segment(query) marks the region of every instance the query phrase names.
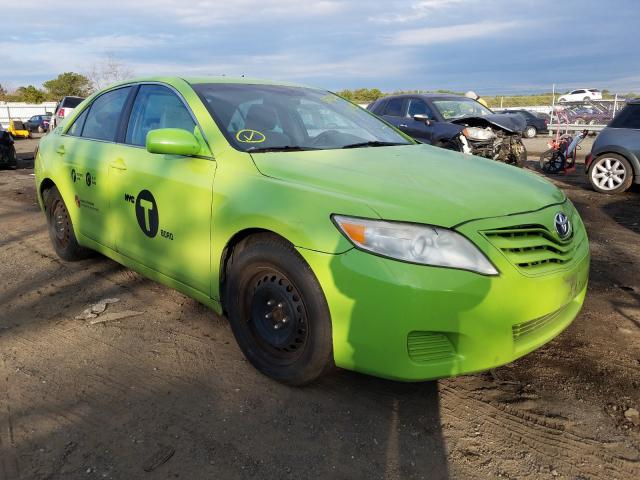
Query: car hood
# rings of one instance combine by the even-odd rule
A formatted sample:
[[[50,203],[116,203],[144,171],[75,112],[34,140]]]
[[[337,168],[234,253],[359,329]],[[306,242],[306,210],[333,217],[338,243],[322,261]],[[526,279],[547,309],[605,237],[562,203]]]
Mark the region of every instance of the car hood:
[[[381,218],[389,220],[409,221],[449,227],[471,220],[531,211],[566,200],[564,194],[549,182],[526,170],[485,159],[426,145],[404,146],[315,151],[259,153],[252,155],[257,168],[262,174],[285,181],[302,183],[307,186],[334,192],[343,198],[349,197],[359,204],[367,204]],[[349,214],[350,212],[329,212]]]
[[[463,117],[451,121],[451,123],[462,124],[470,126],[486,127],[487,126],[497,127],[511,133],[520,133],[526,128],[526,121],[521,115],[503,114],[489,114],[491,115]]]

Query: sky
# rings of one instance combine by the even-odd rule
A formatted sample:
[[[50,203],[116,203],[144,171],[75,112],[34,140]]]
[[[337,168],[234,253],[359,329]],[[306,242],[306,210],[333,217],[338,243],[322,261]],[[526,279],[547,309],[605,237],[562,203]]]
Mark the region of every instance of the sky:
[[[640,56],[638,50],[640,0],[385,0],[304,0],[86,0],[82,1],[58,0],[51,2],[8,2],[0,7],[0,84],[12,88],[32,83],[37,86],[67,70],[85,74],[109,57],[118,59],[137,76],[162,75],[227,75],[286,80],[336,90],[347,88],[378,88],[386,92],[403,89],[475,91],[482,95],[550,92],[553,83],[560,92],[582,87],[607,89],[621,93],[640,92]]]

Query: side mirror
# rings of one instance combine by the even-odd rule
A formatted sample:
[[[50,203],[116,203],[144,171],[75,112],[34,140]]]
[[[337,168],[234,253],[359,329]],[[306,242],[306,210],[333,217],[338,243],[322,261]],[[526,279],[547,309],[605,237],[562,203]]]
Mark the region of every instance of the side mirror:
[[[201,146],[193,133],[182,129],[172,128],[165,128],[152,130],[148,132],[146,140],[146,148],[148,152],[158,154],[179,155],[188,156],[198,154],[201,150]]]
[[[423,122],[428,126],[430,126],[433,122],[429,117],[428,115],[424,114],[417,114],[413,116],[413,118],[415,121],[419,121]]]

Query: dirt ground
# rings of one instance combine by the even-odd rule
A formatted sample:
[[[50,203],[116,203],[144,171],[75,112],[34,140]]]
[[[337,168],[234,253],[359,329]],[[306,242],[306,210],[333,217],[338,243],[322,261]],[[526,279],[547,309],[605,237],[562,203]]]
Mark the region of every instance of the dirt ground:
[[[482,374],[415,384],[391,382],[344,371],[337,372],[306,388],[287,388],[260,375],[243,358],[225,321],[194,301],[99,256],[71,264],[57,259],[48,240],[44,218],[37,206],[29,152],[34,142],[19,143],[20,169],[0,173],[0,480],[100,478],[120,479],[283,478],[395,479],[399,478],[640,479],[640,422],[630,409],[640,409],[640,189],[615,197],[591,192],[581,169],[575,175],[555,178],[583,215],[591,239],[592,269],[588,296],[582,313],[566,331],[543,348],[507,366]],[[107,296],[121,299],[106,311],[139,310],[145,315],[93,325],[74,318],[92,303]]]

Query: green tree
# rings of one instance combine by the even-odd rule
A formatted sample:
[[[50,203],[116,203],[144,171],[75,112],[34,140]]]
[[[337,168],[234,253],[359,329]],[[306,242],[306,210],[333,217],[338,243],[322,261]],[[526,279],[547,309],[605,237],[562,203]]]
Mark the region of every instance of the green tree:
[[[45,101],[46,97],[45,93],[41,90],[32,85],[27,86],[22,86],[17,89],[15,93],[12,97],[13,100],[21,102],[32,103],[37,104],[41,103]]]
[[[89,95],[91,91],[91,81],[84,75],[72,72],[66,72],[59,75],[57,78],[44,82],[43,85],[47,92],[47,96],[52,100],[59,100],[65,96],[76,96],[85,97]]]
[[[0,83],[0,101],[7,101],[8,94],[6,88],[4,88]]]

